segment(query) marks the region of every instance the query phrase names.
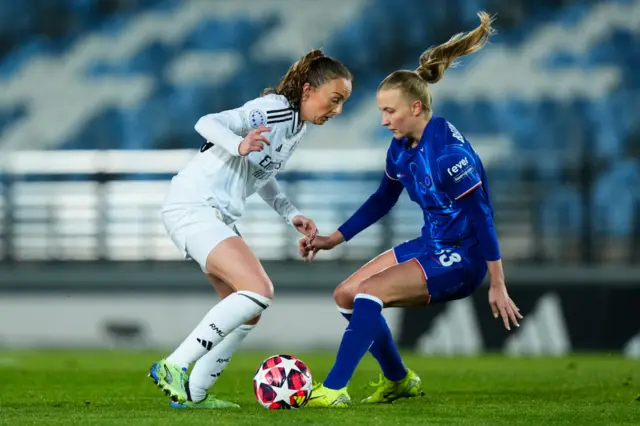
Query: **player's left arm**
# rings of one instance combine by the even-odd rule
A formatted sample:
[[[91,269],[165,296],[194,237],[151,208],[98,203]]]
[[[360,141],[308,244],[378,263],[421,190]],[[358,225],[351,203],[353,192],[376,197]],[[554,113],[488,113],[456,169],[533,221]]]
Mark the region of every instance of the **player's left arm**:
[[[438,159],[440,179],[449,197],[455,200],[456,204],[461,207],[468,219],[477,231],[482,253],[487,261],[492,262],[499,261],[501,257],[497,235],[494,224],[492,211],[482,189],[482,182],[474,156],[462,147],[458,146],[448,147],[446,153]]]
[[[294,227],[300,232],[308,237],[314,237],[318,231],[314,221],[306,217],[297,209],[281,189],[274,176],[258,191],[258,195],[270,206],[290,225]]]
[[[495,228],[492,210],[486,197],[486,193],[482,190],[482,181],[473,154],[460,146],[449,147],[447,152],[438,160],[440,177],[445,189],[448,194],[462,210],[477,232],[479,248],[487,262],[491,282],[489,296],[491,308],[495,317],[500,315],[503,319],[506,328],[510,329],[509,321],[518,326],[517,318],[522,318],[517,307],[509,297],[506,288],[505,280],[497,234]]]

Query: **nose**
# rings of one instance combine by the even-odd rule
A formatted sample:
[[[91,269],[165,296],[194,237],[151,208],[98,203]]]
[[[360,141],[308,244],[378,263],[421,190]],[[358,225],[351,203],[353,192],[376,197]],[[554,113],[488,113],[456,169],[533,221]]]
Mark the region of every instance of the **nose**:
[[[388,127],[390,123],[387,117],[383,116],[382,119],[382,123],[381,121],[382,126],[387,127]]]
[[[335,115],[340,115],[342,112],[343,108],[342,104],[340,104],[335,108],[334,112],[335,110]]]

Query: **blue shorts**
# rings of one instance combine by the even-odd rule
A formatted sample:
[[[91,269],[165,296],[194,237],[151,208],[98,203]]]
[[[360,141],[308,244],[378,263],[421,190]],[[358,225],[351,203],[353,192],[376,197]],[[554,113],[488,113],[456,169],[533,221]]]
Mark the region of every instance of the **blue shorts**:
[[[427,281],[427,288],[430,295],[429,303],[439,303],[464,298],[473,293],[483,282],[487,272],[487,265],[485,260],[470,254],[468,248],[452,248],[436,251],[426,245],[420,237],[401,244],[393,248],[397,263],[403,263],[412,259],[416,260],[421,267]]]

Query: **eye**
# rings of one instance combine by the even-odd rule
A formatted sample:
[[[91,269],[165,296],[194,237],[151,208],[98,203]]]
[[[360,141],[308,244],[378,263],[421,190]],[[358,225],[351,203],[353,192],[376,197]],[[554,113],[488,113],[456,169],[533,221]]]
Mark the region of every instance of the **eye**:
[[[340,99],[338,98],[334,98],[333,100],[332,98],[332,103],[337,105],[340,101]]]

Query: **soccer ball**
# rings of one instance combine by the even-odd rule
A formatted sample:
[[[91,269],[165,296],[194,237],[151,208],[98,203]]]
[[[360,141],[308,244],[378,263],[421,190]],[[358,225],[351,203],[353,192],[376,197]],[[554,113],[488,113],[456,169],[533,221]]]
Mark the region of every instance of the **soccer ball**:
[[[264,360],[258,368],[253,380],[254,393],[257,400],[263,407],[273,410],[280,409],[298,409],[303,407],[307,402],[312,390],[312,376],[307,366],[298,358],[288,355],[275,355]]]

